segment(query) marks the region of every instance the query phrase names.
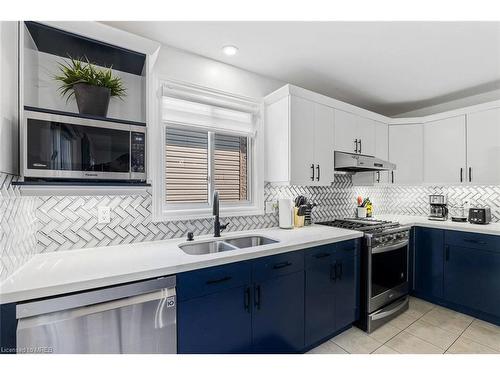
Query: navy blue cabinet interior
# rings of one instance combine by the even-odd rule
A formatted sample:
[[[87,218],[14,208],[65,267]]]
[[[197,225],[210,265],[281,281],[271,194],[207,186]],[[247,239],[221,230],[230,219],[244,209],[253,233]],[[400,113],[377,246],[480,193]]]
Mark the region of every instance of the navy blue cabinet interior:
[[[228,265],[187,272],[178,275],[178,353],[296,353],[331,336],[336,332],[352,324],[356,320],[358,279],[358,241],[347,241],[339,243],[291,252]]]
[[[416,231],[415,244],[415,294],[420,297],[445,306],[500,325],[500,236],[489,235],[457,231],[422,228],[418,227]]]

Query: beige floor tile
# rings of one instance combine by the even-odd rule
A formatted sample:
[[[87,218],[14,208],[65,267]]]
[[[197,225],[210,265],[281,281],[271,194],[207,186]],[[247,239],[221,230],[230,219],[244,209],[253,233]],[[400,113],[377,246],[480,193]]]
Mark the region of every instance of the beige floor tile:
[[[387,323],[367,335],[370,337],[376,340],[381,343],[385,343],[386,342],[401,332],[401,329],[389,323]]]
[[[473,320],[473,318],[469,316],[447,309],[438,306],[434,309],[425,314],[422,318],[422,320],[435,326],[437,326],[448,331],[460,334],[468,327]]]
[[[433,304],[424,300],[416,298],[411,296],[409,300],[409,310],[420,312],[422,315],[428,312],[436,307],[437,306]]]
[[[372,353],[373,354],[401,354],[396,351],[385,345],[383,345]]]
[[[347,352],[340,347],[331,341],[329,340],[324,343],[317,347],[316,347],[305,354],[348,354]]]
[[[406,329],[405,331],[438,347],[444,350],[448,349],[459,336],[459,333],[454,333],[440,328],[420,319],[415,322]]]
[[[487,346],[497,351],[500,351],[500,327],[478,320],[474,320],[472,324],[468,327],[462,335],[462,337],[467,338],[479,343]]]
[[[408,310],[403,313],[390,321],[389,323],[399,329],[402,330],[406,329],[406,328],[420,318],[422,315],[421,313],[413,311],[414,310]]]
[[[460,337],[455,342],[446,352],[446,354],[499,354],[499,353],[490,348],[486,346],[464,337]]]
[[[354,354],[368,354],[372,352],[382,345],[381,343],[374,339],[370,337],[364,332],[357,328],[354,327],[331,339],[333,342],[348,352]]]
[[[425,341],[407,332],[403,331],[385,344],[385,345],[398,352],[404,354],[440,354],[444,352],[444,350]]]

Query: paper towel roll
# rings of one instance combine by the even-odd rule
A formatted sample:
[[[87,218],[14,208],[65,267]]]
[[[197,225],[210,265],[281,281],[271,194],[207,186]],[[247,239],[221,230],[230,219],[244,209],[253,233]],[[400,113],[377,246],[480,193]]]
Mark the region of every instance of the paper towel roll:
[[[279,213],[279,227],[284,229],[288,229],[293,228],[293,211],[294,205],[292,199],[284,198],[279,200],[279,207],[278,205]]]

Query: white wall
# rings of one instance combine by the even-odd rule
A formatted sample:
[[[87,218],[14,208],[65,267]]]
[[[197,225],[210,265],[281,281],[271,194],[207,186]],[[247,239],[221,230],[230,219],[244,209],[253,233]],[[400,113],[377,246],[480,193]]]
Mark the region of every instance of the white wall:
[[[273,91],[284,85],[286,83],[267,77],[263,76],[226,64],[207,58],[180,50],[169,46],[162,46],[157,60],[155,66],[154,71],[158,76],[162,78],[186,82],[243,96],[255,98],[261,98]]]
[[[466,97],[435,105],[429,106],[422,108],[399,114],[393,117],[397,118],[416,117],[426,116],[440,113],[461,108],[493,101],[500,99],[500,89]]]

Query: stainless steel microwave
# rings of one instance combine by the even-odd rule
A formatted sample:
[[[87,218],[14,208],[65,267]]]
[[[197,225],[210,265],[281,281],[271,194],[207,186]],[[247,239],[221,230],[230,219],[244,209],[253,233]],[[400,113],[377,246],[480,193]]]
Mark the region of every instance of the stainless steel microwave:
[[[25,178],[56,179],[115,180],[146,181],[146,127],[121,123],[31,111],[25,110],[21,132],[21,141],[23,174]]]

